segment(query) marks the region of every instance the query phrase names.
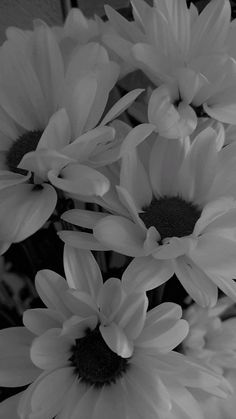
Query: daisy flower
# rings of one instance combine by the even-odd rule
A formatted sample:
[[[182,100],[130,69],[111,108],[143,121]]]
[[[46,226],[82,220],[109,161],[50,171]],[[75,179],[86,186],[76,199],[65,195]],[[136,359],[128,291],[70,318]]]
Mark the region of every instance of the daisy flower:
[[[213,397],[208,397],[201,402],[205,418],[210,419],[223,419],[221,418],[235,419],[235,413],[236,373],[235,363],[236,357],[236,329],[235,308],[233,308],[233,302],[227,297],[219,299],[215,307],[210,309],[202,308],[193,303],[184,313],[185,318],[189,324],[189,333],[181,344],[180,351],[189,356],[196,358],[206,365],[212,368],[228,380],[233,390],[233,394],[224,400]]]
[[[13,417],[45,419],[72,419],[112,417],[126,419],[150,417],[164,419],[173,408],[177,410],[179,419],[184,415],[189,418],[201,419],[201,409],[191,393],[191,387],[200,387],[207,392],[224,397],[228,389],[224,382],[218,376],[207,369],[189,361],[185,356],[172,351],[188,334],[188,323],[181,319],[182,310],[177,304],[165,303],[147,312],[148,301],[144,292],[126,293],[120,280],[112,277],[103,283],[100,270],[91,253],[66,247],[64,257],[64,262],[67,281],[57,274],[48,270],[40,271],[36,277],[36,288],[47,308],[26,310],[23,317],[24,327],[4,329],[0,333],[0,385],[11,386],[31,385],[18,395],[0,405],[0,413],[5,412],[11,413],[16,409]]]
[[[59,47],[50,29],[44,24],[36,25],[33,32],[22,35],[17,43],[15,38],[4,43],[0,51],[2,65],[0,71],[0,119],[1,123],[0,140],[0,201],[1,235],[0,252],[4,252],[12,242],[20,242],[42,227],[54,210],[57,202],[57,194],[55,188],[49,184],[50,179],[44,174],[51,170],[58,171],[66,166],[69,175],[63,174],[69,184],[71,172],[82,173],[86,185],[97,184],[96,193],[104,193],[109,187],[109,181],[95,170],[84,167],[68,166],[68,164],[75,161],[75,157],[63,156],[59,151],[82,133],[94,127],[101,117],[107,102],[108,96],[118,77],[119,71],[118,65],[110,61],[105,48],[95,43],[90,43],[79,48],[65,68]],[[26,162],[24,158],[37,149],[38,152],[36,162],[32,164],[32,158]],[[110,128],[109,137],[114,137],[114,132]],[[105,140],[109,136],[105,132]],[[88,194],[92,192],[88,186]]]
[[[175,274],[191,297],[202,306],[214,306],[217,300],[217,288],[236,300],[236,285],[233,279],[236,275],[236,252],[235,229],[236,205],[235,195],[236,191],[235,174],[236,160],[235,143],[223,148],[224,142],[224,128],[220,124],[217,131],[210,127],[201,131],[191,143],[189,139],[169,140],[160,137],[150,144],[150,150],[146,156],[133,148],[127,149],[123,156],[120,173],[120,184],[116,188],[124,208],[124,212],[94,214],[76,210],[62,215],[68,221],[94,230],[93,234],[78,232],[61,232],[60,236],[66,242],[79,248],[113,250],[134,258],[128,269],[134,272],[134,280],[126,279],[126,289],[152,289],[164,283]]]
[[[223,374],[228,369],[235,369],[236,351],[236,321],[235,317],[231,315],[229,318],[225,318],[227,311],[233,306],[233,302],[227,297],[221,297],[213,308],[203,308],[193,303],[184,313],[184,318],[188,321],[190,329],[188,335],[182,343],[181,346],[181,352],[201,360],[205,365],[210,366],[218,372]]]
[[[231,13],[229,0],[215,0],[210,2],[199,15],[193,3],[188,10],[185,0],[177,1],[173,0],[155,1],[152,8],[142,0],[132,0],[134,22],[128,22],[108,5],[106,9],[108,17],[116,32],[114,35],[110,34],[104,37],[105,43],[117,53],[125,61],[142,70],[158,88],[154,90],[149,106],[149,112],[150,122],[156,124],[159,134],[168,138],[177,138],[191,134],[197,125],[197,117],[204,115],[209,116],[222,122],[235,124],[236,99],[235,80],[236,70],[234,57],[232,58],[234,51],[231,47],[232,30],[230,20]]]

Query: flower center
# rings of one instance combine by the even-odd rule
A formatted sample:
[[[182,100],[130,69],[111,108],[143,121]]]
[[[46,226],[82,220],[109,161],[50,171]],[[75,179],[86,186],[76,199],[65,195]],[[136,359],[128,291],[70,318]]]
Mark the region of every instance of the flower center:
[[[177,237],[183,237],[191,234],[197,221],[201,214],[200,209],[192,203],[184,200],[180,197],[167,197],[165,196],[159,199],[154,198],[148,207],[144,208],[144,212],[138,214],[147,228],[154,226],[160,234],[162,241],[164,238]]]
[[[84,383],[98,387],[100,387],[114,383],[124,374],[129,366],[128,360],[119,356],[109,348],[102,337],[98,327],[93,330],[88,329],[85,336],[76,340],[75,344],[72,348],[72,355],[70,359],[75,368],[75,371],[78,376]]]
[[[29,152],[33,151],[36,149],[43,132],[39,130],[34,130],[36,131],[30,131],[25,133],[18,138],[13,144],[7,153],[6,158],[6,163],[9,170],[16,173],[25,174],[27,173],[27,171],[23,169],[21,169],[17,167],[25,154]]]

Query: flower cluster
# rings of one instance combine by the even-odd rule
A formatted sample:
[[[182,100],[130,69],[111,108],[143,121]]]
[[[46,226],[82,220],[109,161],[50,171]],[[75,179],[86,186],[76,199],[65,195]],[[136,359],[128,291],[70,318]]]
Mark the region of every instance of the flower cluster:
[[[13,247],[19,245],[33,247],[33,237],[40,231],[52,231],[64,246],[62,272],[49,269],[47,262],[36,274],[34,292],[38,297],[39,308],[29,307],[22,315],[21,324],[0,330],[0,387],[24,387],[0,404],[0,419],[130,419],[233,419],[236,389],[236,325],[234,304],[236,297],[236,79],[235,21],[231,21],[230,0],[211,0],[200,13],[192,3],[189,8],[185,0],[154,0],[152,7],[144,0],[131,0],[133,20],[127,20],[109,5],[105,7],[106,18],[87,19],[79,9],[71,9],[62,27],[50,27],[41,21],[35,21],[32,31],[8,27],[5,41],[0,48],[0,254],[6,256]],[[35,265],[29,252],[30,264]]]

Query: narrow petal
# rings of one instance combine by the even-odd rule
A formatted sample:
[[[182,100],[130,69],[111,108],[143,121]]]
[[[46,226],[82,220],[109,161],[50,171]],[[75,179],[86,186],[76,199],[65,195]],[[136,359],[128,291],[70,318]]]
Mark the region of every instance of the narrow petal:
[[[86,210],[77,209],[73,209],[65,212],[61,217],[64,220],[70,223],[80,227],[91,229],[93,229],[97,223],[98,222],[108,215],[108,213],[104,213]]]
[[[52,184],[60,189],[70,193],[84,195],[84,196],[91,195],[95,195],[102,196],[108,191],[109,187],[109,181],[106,177],[96,170],[84,165],[76,164],[71,163],[61,170],[59,175],[53,171],[49,171],[48,177]]]
[[[99,242],[92,234],[88,233],[82,233],[75,231],[60,231],[58,234],[62,241],[71,246],[79,249],[96,250],[101,250],[105,251],[110,249],[106,246]]]
[[[45,98],[45,103],[48,109],[48,116],[57,110],[60,99],[64,76],[64,68],[63,61],[59,46],[52,30],[46,25],[38,25],[34,31],[34,35],[33,51],[32,55],[35,69]]]
[[[129,256],[140,256],[144,253],[143,248],[143,242],[144,240],[143,233],[140,228],[129,220],[123,217],[115,216],[107,216],[96,225],[94,229],[94,234],[95,238],[108,248],[112,249],[120,253],[125,254]]]
[[[116,118],[129,107],[144,90],[145,89],[135,89],[128,93],[115,103],[115,105],[113,106],[102,120],[100,124],[101,125],[105,125],[112,121],[112,120]]]
[[[120,176],[120,186],[128,191],[132,198],[133,198],[139,212],[143,208],[148,206],[152,199],[152,191],[148,177],[146,172],[141,161],[138,156],[136,149],[135,149],[130,152],[125,154],[122,159],[121,163]]]
[[[115,323],[111,323],[111,324],[106,326],[100,325],[99,328],[100,331],[102,336],[106,343],[112,351],[116,353],[123,358],[128,358],[132,355],[133,351],[133,346],[132,341],[129,341],[122,329],[118,327]]]
[[[68,284],[70,288],[74,288],[80,291],[86,292],[94,298],[98,295],[103,283],[101,272],[99,267],[94,257],[90,251],[86,250],[79,250],[70,246],[65,245],[64,250],[64,268]]]

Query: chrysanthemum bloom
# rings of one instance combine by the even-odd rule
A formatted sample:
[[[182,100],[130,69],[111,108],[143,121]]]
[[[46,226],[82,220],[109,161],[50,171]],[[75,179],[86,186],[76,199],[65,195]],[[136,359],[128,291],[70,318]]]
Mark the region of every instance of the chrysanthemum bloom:
[[[110,7],[106,8],[107,14],[111,23],[116,31],[114,35],[110,34],[104,37],[105,43],[117,53],[125,62],[132,63],[134,67],[142,69],[158,88],[154,91],[149,108],[150,122],[155,123],[159,134],[168,138],[176,138],[190,134],[195,129],[197,122],[197,117],[204,114],[222,122],[235,124],[236,100],[235,77],[235,60],[230,57],[230,39],[229,35],[232,24],[230,24],[230,2],[226,0],[212,0],[199,15],[194,5],[188,9],[185,0],[177,1],[173,0],[155,1],[152,8],[143,0],[132,0],[133,8],[134,22],[128,22]]]
[[[181,319],[182,310],[177,304],[165,303],[147,312],[148,301],[144,292],[126,293],[120,280],[116,278],[109,279],[103,284],[100,270],[95,260],[90,252],[66,248],[65,253],[65,270],[68,282],[52,271],[40,271],[36,278],[36,288],[41,298],[48,308],[42,309],[32,309],[25,312],[23,319],[25,327],[4,329],[0,333],[0,385],[11,386],[19,386],[32,383],[25,391],[0,405],[0,412],[11,413],[16,409],[18,413],[11,417],[43,419],[108,418],[112,416],[118,419],[146,418],[164,418],[174,407],[179,414],[175,417],[201,418],[201,411],[196,401],[191,394],[191,387],[199,387],[208,392],[224,397],[227,387],[216,374],[190,361],[185,356],[172,351],[188,334],[188,323]]]
[[[233,311],[235,316],[235,309],[231,310],[231,314],[228,318],[227,313],[233,304],[229,297],[220,298],[215,307],[210,309],[202,308],[193,303],[185,312],[184,316],[188,321],[190,328],[189,333],[181,345],[181,352],[198,359],[207,366],[212,368],[223,376],[228,380],[234,391],[226,400],[220,400],[214,397],[207,397],[202,403],[205,419],[234,419],[235,415],[236,399],[235,400],[236,388],[236,319],[233,315]]]
[[[1,252],[7,249],[12,242],[18,242],[23,240],[39,229],[53,212],[57,201],[57,194],[45,175],[45,168],[57,170],[67,166],[68,176],[63,173],[69,184],[71,174],[69,164],[73,159],[60,155],[58,151],[83,132],[93,128],[100,119],[106,105],[109,93],[118,78],[119,68],[117,64],[110,61],[106,50],[98,44],[90,43],[78,49],[65,69],[60,50],[51,30],[45,24],[39,24],[32,33],[20,37],[18,45],[15,39],[6,41],[1,48],[0,53],[1,64],[0,75],[0,116],[1,126],[0,149],[1,153],[0,160],[0,220]],[[85,183],[96,184],[98,194],[103,193],[108,189],[109,183],[104,176],[93,170],[85,167],[81,168],[73,165],[71,171],[82,172]],[[19,164],[26,154],[38,148],[40,157],[38,163],[29,168],[25,162],[19,169]],[[92,193],[88,188],[88,193]],[[58,109],[63,107],[67,109]]]
[[[93,234],[78,232],[63,232],[59,235],[66,242],[74,246],[95,249],[113,250],[134,258],[127,270],[134,273],[134,280],[126,279],[127,289],[151,289],[165,283],[174,273],[194,300],[202,306],[215,305],[217,298],[217,287],[235,300],[236,296],[236,285],[233,280],[236,276],[236,243],[235,239],[236,195],[236,156],[234,144],[224,147],[224,130],[220,124],[218,132],[209,127],[200,132],[191,144],[188,138],[173,141],[161,138],[157,138],[147,156],[132,149],[123,156],[120,175],[120,185],[116,187],[125,211],[111,215],[103,213],[96,214],[83,212],[72,211],[63,216],[67,221],[93,229]]]

